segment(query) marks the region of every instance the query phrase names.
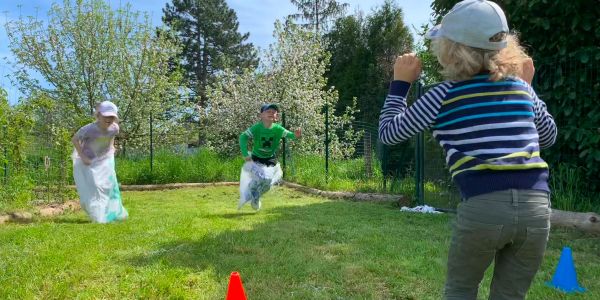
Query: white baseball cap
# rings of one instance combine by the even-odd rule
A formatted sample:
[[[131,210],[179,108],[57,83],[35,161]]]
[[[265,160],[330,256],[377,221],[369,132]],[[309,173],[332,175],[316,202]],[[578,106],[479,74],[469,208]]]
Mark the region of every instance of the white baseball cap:
[[[506,40],[494,42],[489,39],[499,33],[503,32],[508,33],[509,31],[505,15],[501,8],[494,2],[483,0],[466,0],[457,3],[443,18],[440,24],[431,29],[426,35],[426,38],[433,39],[443,37],[458,43],[472,47],[490,50],[499,50],[504,48],[508,45]]]
[[[118,117],[118,110],[117,106],[113,103],[109,101],[102,101],[98,106],[98,113],[103,116],[111,116],[119,118]]]

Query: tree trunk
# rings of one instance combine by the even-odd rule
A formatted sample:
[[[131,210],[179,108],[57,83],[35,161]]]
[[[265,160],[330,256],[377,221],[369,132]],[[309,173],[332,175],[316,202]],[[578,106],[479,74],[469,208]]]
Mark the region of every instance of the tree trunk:
[[[565,211],[553,209],[551,215],[551,225],[556,226],[574,228],[590,233],[600,234],[600,215],[590,212],[585,213]]]

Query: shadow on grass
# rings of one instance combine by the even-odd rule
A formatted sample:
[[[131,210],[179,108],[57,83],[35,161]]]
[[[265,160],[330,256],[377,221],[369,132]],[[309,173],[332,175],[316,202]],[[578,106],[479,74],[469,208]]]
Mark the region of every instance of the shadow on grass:
[[[90,220],[83,218],[66,218],[60,217],[58,218],[48,218],[40,219],[39,222],[42,223],[51,223],[70,224],[93,224]]]
[[[446,217],[403,214],[390,203],[389,210],[381,210],[381,204],[374,205],[333,201],[301,206],[289,205],[264,209],[260,212],[216,213],[202,216],[206,222],[248,222],[235,230],[221,231],[215,234],[207,234],[197,239],[181,239],[165,243],[144,255],[130,259],[130,263],[137,267],[152,265],[164,265],[170,268],[186,268],[198,273],[209,271],[226,282],[233,271],[240,272],[247,290],[256,299],[276,299],[297,298],[301,299],[330,298],[424,299],[418,295],[433,295],[438,298],[442,287],[447,243],[449,236],[448,222]],[[254,214],[264,214],[262,223],[252,219]],[[434,284],[429,286],[422,285],[423,280]],[[432,224],[432,218],[439,220]]]
[[[254,215],[260,212],[254,212],[256,211],[250,212],[244,211],[240,211],[235,213],[215,214],[209,216],[214,217],[212,218],[217,217],[228,219],[235,219],[242,218],[247,216]]]

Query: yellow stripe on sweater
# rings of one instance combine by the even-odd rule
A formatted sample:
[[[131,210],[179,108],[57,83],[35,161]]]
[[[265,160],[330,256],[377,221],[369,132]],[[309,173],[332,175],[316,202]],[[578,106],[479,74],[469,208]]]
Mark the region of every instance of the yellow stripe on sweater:
[[[539,168],[548,168],[547,163],[543,162],[538,163],[523,164],[515,165],[501,165],[487,164],[483,164],[477,165],[473,167],[457,171],[452,174],[452,178],[453,177],[463,172],[473,170],[523,170]]]
[[[446,105],[463,99],[484,96],[505,95],[512,95],[519,94],[528,95],[530,94],[526,91],[503,91],[499,92],[491,92],[477,93],[464,95],[453,98],[450,99],[442,102],[442,105]]]
[[[533,157],[537,157],[541,156],[539,151],[532,152],[532,153],[524,151],[520,151],[522,152],[517,152],[513,153],[503,156],[495,158],[487,159],[486,162],[491,162],[502,159],[520,157],[532,158]],[[454,163],[449,169],[450,173],[456,169],[467,162],[472,160],[476,158],[475,157],[469,156],[465,156]]]

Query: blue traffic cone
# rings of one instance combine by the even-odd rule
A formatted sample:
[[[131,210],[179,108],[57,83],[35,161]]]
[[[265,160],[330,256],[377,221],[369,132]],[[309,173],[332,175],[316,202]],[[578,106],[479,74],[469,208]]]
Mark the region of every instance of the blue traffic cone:
[[[555,273],[551,282],[546,282],[546,284],[559,290],[566,293],[583,292],[585,291],[585,288],[579,286],[577,281],[577,277],[575,267],[573,261],[571,248],[565,246],[562,251],[560,259],[557,267]]]

